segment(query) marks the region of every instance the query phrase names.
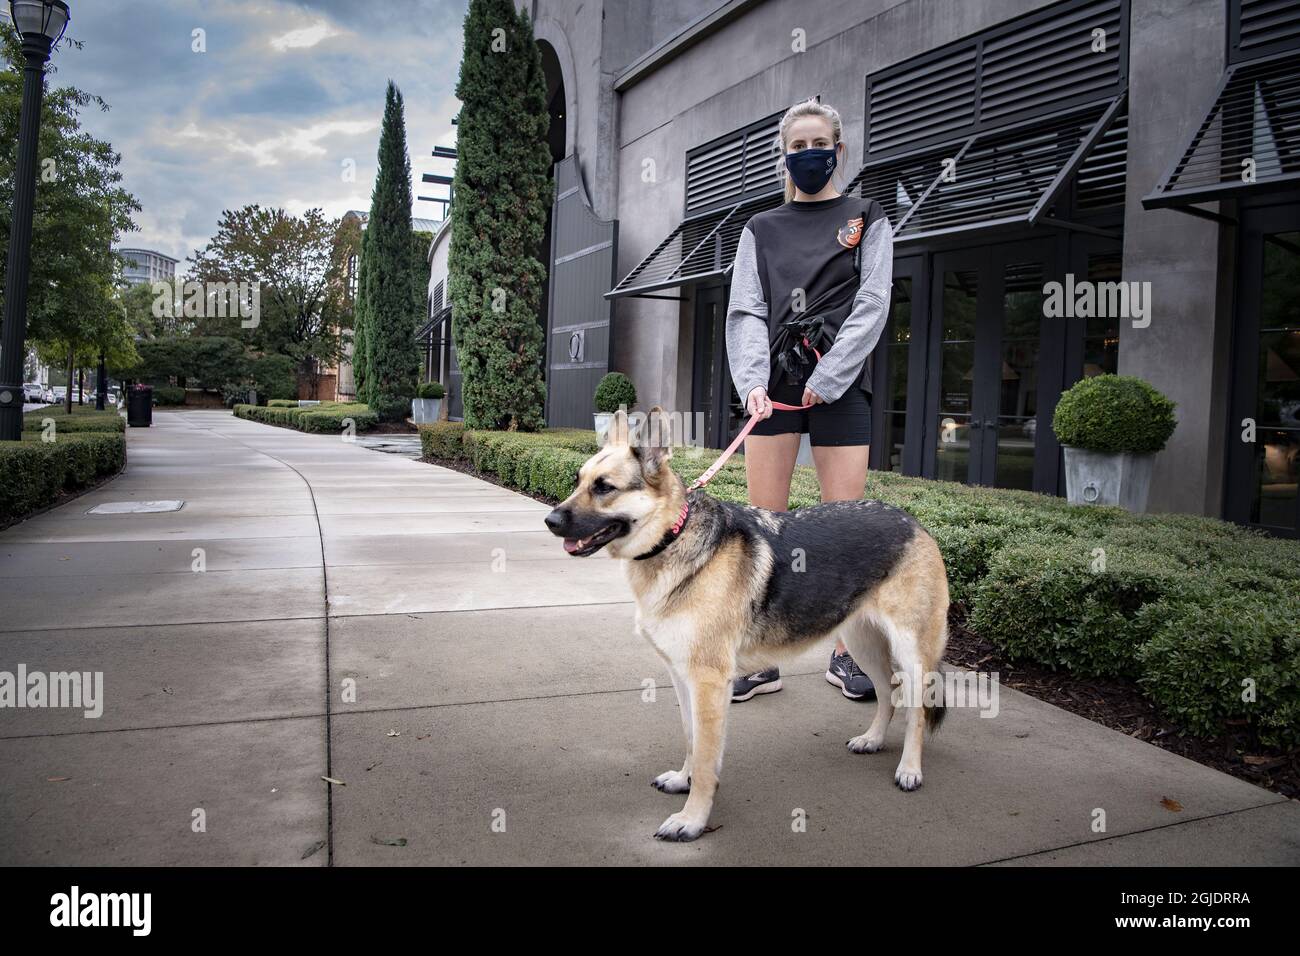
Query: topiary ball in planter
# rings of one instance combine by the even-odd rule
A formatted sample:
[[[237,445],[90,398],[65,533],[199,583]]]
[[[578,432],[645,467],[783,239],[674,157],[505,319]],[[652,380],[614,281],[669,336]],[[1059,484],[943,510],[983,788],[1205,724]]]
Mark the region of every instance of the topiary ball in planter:
[[[1145,381],[1134,377],[1105,374],[1081,380],[1062,394],[1054,412],[1053,429],[1064,450],[1068,500],[1073,504],[1116,504],[1132,511],[1145,511],[1155,453],[1163,449],[1176,427],[1175,404]]]
[[[1055,409],[1053,428],[1057,438],[1063,445],[1099,452],[1146,454],[1162,450],[1176,427],[1175,404],[1146,382],[1136,377],[1104,374],[1081,380],[1063,393]]]
[[[605,375],[599,383],[595,393],[595,407],[597,412],[606,413],[615,413],[622,404],[630,408],[636,404],[636,391],[630,379],[622,373],[613,372]]]
[[[603,377],[597,387],[594,398],[595,407],[594,424],[598,443],[603,444],[607,432],[614,413],[623,405],[629,410],[635,405],[637,398],[635,389],[630,379],[622,373],[610,372]]]
[[[415,397],[412,401],[412,412],[414,421],[418,424],[430,423],[439,420],[441,403],[445,393],[445,389],[442,383],[431,381],[421,383],[417,388]]]

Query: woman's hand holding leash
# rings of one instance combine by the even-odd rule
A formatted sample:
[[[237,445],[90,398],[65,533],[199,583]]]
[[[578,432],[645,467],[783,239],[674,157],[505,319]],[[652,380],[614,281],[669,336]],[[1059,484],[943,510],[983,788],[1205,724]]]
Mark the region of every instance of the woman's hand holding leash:
[[[755,386],[749,393],[746,410],[749,415],[759,420],[767,419],[772,415],[773,407],[765,388],[761,386]]]
[[[809,408],[823,400],[808,388],[804,389],[804,404],[797,406],[772,401],[768,396],[764,387],[758,385],[750,391],[747,401],[747,411],[750,417],[741,430],[714,463],[688,486],[687,491],[691,491],[706,485],[737,450],[751,430],[759,421],[770,417],[774,409],[789,411],[797,411]]]

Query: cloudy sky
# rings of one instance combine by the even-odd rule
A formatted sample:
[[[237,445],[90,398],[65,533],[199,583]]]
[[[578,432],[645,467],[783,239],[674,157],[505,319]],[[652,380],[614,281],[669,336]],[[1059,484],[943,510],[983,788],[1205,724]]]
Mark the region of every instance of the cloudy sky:
[[[74,85],[105,98],[111,111],[83,113],[84,126],[121,152],[124,183],[144,207],[136,217],[139,230],[124,237],[123,244],[157,249],[182,261],[211,238],[222,210],[253,203],[299,212],[316,205],[332,216],[369,207],[386,83],[391,77],[403,92],[415,194],[445,195],[445,187],[419,184],[421,172],[451,173],[450,163],[430,156],[434,145],[455,146],[456,86],[466,0],[67,0],[73,16],[67,35],[85,43],[82,50],[62,48],[54,55],[55,85]],[[416,202],[414,215],[441,219],[439,204]],[[349,160],[355,164],[355,178],[348,180]]]

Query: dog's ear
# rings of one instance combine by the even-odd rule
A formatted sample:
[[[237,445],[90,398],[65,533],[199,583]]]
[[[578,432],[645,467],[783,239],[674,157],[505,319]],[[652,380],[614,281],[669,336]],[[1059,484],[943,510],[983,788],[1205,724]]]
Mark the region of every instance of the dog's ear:
[[[605,438],[605,444],[612,446],[627,446],[630,442],[629,420],[625,407],[620,407],[615,413],[610,422]]]
[[[641,463],[643,473],[649,478],[654,478],[666,467],[666,463],[672,456],[672,435],[670,418],[659,405],[654,405],[632,437],[631,450]]]

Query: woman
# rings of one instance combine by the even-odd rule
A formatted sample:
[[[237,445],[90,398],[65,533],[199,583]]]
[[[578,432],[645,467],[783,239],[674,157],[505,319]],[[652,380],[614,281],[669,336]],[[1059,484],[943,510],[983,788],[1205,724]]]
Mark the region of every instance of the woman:
[[[786,204],[751,217],[741,234],[734,267],[726,325],[726,343],[732,378],[749,414],[760,419],[745,441],[744,453],[750,504],[775,511],[788,510],[791,479],[803,432],[807,431],[824,501],[860,499],[864,493],[870,441],[870,378],[866,360],[879,339],[887,317],[892,270],[892,228],[878,202],[841,195],[834,173],[848,160],[838,112],[811,99],[793,106],[781,119],[778,136]],[[838,641],[825,677],[851,699],[874,698],[873,685]],[[733,701],[781,690],[779,670],[773,669],[735,679]],[[812,406],[804,411],[773,410],[772,401]],[[811,573],[815,575],[815,555],[807,555]]]

